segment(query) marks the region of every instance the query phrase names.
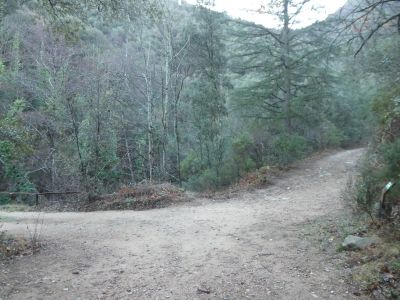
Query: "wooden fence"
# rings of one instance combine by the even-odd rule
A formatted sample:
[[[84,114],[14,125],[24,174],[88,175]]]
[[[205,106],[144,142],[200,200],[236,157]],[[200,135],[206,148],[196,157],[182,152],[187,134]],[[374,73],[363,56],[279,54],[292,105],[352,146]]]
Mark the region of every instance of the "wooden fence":
[[[44,192],[40,193],[20,192],[0,192],[0,195],[4,195],[8,196],[12,199],[15,200],[16,197],[21,195],[22,196],[35,196],[35,205],[38,206],[39,204],[39,196],[56,195],[68,195],[81,194],[81,192],[76,192],[68,191],[66,192]]]

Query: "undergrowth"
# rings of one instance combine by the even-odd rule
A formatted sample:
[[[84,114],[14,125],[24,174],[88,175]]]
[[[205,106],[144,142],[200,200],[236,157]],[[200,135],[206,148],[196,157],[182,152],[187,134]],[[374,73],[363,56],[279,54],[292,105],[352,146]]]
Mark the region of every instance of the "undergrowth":
[[[35,253],[39,252],[42,247],[42,232],[44,225],[43,219],[39,213],[33,220],[32,224],[26,224],[27,236],[17,236],[9,234],[7,232],[4,228],[4,224],[0,223],[0,255],[0,260],[8,259],[19,256],[24,256],[31,255]],[[1,223],[7,219],[0,218]],[[11,222],[13,220],[7,220]]]

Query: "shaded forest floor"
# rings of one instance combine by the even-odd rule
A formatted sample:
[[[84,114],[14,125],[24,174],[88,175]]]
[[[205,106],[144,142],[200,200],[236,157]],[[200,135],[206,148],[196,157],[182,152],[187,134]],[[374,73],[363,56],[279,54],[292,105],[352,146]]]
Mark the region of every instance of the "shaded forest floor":
[[[354,288],[347,283],[349,269],[345,269],[345,254],[337,252],[329,236],[319,233],[321,227],[328,227],[338,222],[347,215],[345,206],[340,197],[348,178],[354,171],[363,150],[348,150],[305,161],[274,182],[273,186],[260,190],[237,193],[228,199],[210,198],[197,198],[189,202],[166,208],[144,211],[117,211],[82,213],[44,213],[39,215],[33,212],[0,212],[8,232],[16,235],[24,234],[40,220],[43,249],[33,256],[23,256],[0,264],[0,298],[9,299],[225,299],[361,299],[354,295]]]

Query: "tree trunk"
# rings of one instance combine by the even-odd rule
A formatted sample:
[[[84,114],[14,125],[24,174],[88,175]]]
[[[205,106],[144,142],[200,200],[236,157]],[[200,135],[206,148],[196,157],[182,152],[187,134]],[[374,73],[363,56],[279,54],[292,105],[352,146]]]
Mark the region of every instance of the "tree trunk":
[[[171,35],[168,24],[164,26],[166,31],[165,36],[165,75],[164,89],[163,93],[164,95],[162,124],[163,128],[163,135],[162,139],[163,143],[162,148],[162,171],[164,178],[166,175],[166,156],[168,140],[168,123],[169,103],[170,99],[171,71],[172,49],[171,42]]]
[[[175,103],[175,109],[174,116],[175,114],[174,123],[174,128],[176,140],[177,151],[176,155],[177,159],[177,173],[178,177],[179,185],[182,185],[181,175],[180,168],[181,161],[180,148],[180,142],[179,125],[178,112],[178,108],[179,100],[176,100]]]
[[[152,89],[150,81],[147,74],[144,75],[146,82],[146,86],[147,108],[147,129],[148,147],[147,151],[148,161],[148,176],[150,183],[152,182],[153,178],[153,158],[152,154],[153,150],[153,146],[152,127],[153,127],[152,120],[152,111],[153,107],[152,100]]]
[[[287,133],[288,131],[289,135],[292,131],[291,106],[292,95],[291,94],[291,76],[290,63],[291,65],[290,58],[290,29],[289,25],[290,20],[289,11],[289,0],[284,0],[284,9],[283,13],[284,17],[284,25],[282,35],[283,45],[283,49],[284,79],[283,87],[284,93],[285,110],[286,116],[285,115]]]
[[[67,99],[67,104],[71,118],[72,125],[75,142],[76,147],[80,165],[80,171],[82,178],[83,185],[86,192],[89,194],[91,193],[91,190],[88,184],[87,176],[86,171],[86,167],[81,150],[80,144],[79,133],[79,127],[76,119],[76,115],[74,107],[72,103],[72,99],[68,98]]]
[[[125,142],[126,152],[128,160],[128,165],[130,173],[131,180],[131,184],[133,184],[135,183],[134,174],[133,166],[131,156],[128,140],[127,135],[127,130],[125,130],[125,136],[124,134]]]
[[[97,181],[97,177],[99,169],[100,161],[100,151],[101,129],[101,97],[101,81],[99,71],[101,71],[97,69],[96,80],[97,78],[96,91],[96,99],[95,118],[96,122],[95,143],[95,156],[94,177]],[[97,186],[97,182],[96,183]]]

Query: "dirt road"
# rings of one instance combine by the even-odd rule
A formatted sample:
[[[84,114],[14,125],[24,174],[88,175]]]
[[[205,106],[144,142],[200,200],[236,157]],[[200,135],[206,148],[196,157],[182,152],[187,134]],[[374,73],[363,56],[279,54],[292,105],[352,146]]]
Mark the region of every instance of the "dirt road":
[[[5,299],[308,299],[350,299],[354,298],[344,280],[345,275],[340,265],[340,259],[326,254],[303,233],[306,226],[321,218],[333,219],[342,213],[343,205],[340,199],[340,193],[361,154],[362,150],[351,150],[329,155],[302,163],[269,188],[245,193],[227,200],[197,199],[190,203],[174,207],[140,212],[51,213],[43,214],[44,224],[42,238],[47,245],[40,253],[30,257],[23,257],[5,265],[0,265],[0,298]],[[0,212],[0,216],[7,217],[6,229],[13,233],[26,233],[26,225],[31,226],[36,213],[8,213]]]

